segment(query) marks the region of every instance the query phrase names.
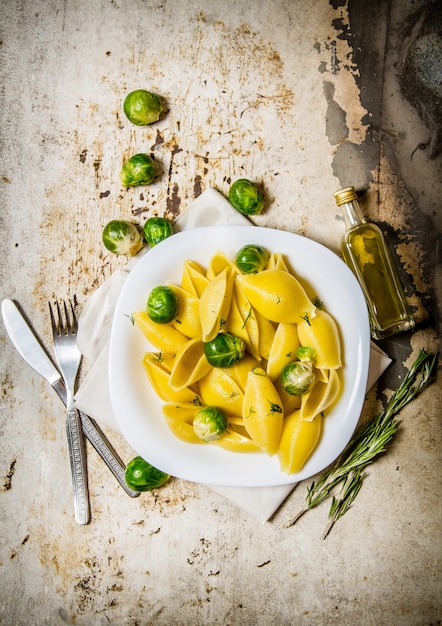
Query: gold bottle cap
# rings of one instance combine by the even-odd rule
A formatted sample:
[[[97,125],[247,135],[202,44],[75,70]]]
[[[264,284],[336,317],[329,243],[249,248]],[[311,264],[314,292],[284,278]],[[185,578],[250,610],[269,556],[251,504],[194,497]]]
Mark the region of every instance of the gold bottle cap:
[[[357,199],[358,198],[354,187],[350,186],[337,190],[334,194],[335,200],[337,205],[339,206]]]

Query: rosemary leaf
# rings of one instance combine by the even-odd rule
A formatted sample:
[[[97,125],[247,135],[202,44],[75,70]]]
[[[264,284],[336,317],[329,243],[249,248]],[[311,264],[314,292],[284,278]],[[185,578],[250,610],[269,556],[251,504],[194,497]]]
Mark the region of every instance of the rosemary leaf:
[[[432,373],[438,358],[438,353],[431,353],[421,350],[402,382],[389,401],[384,411],[356,429],[355,433],[337,460],[326,470],[308,487],[304,505],[302,509],[285,523],[283,527],[289,527],[295,524],[304,513],[318,505],[330,495],[337,486],[341,485],[339,496],[332,495],[332,500],[329,516],[329,522],[322,536],[323,539],[328,535],[335,522],[347,512],[360,490],[366,474],[361,471],[384,452],[398,429],[399,423],[395,418],[402,408],[422,391],[432,380]]]

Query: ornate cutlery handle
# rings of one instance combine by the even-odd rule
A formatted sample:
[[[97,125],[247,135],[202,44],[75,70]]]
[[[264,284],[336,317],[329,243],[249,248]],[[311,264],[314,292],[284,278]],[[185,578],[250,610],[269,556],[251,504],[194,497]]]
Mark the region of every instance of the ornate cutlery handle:
[[[82,428],[79,414],[75,408],[67,411],[66,415],[67,419],[66,424],[68,443],[74,494],[75,517],[78,524],[87,524],[90,520],[90,510],[88,492],[88,486],[85,477],[87,476],[86,453],[84,439],[82,435]]]
[[[81,422],[84,434],[94,448],[106,464],[121,486],[130,497],[138,497],[140,493],[129,488],[125,480],[125,465],[105,435],[92,418],[80,411]]]

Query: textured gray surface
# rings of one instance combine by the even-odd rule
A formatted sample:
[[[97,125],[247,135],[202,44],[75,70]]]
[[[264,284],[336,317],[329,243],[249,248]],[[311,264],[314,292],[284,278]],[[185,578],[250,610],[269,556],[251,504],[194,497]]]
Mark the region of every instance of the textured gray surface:
[[[436,256],[441,222],[441,155],[436,153],[438,120],[423,116],[401,92],[406,42],[413,41],[415,67],[433,67],[422,62],[423,44],[435,46],[415,28],[412,39],[404,39],[417,14],[434,6],[422,1],[365,2],[280,0],[257,3],[252,0],[147,0],[109,1],[3,0],[0,6],[1,54],[1,297],[17,299],[43,340],[50,342],[47,300],[57,294],[76,298],[81,307],[97,286],[125,261],[108,255],[101,243],[101,227],[116,216],[141,221],[151,214],[177,215],[208,185],[226,194],[231,180],[243,176],[263,182],[269,208],[253,222],[304,234],[338,251],[343,225],[333,201],[333,190],[351,183],[359,189],[363,211],[385,229],[418,323],[415,332],[382,343],[394,362],[376,388],[368,394],[362,417],[367,419],[389,397],[420,348],[434,349],[438,346],[440,277]],[[131,500],[122,492],[94,452],[88,449],[93,522],[82,528],[74,524],[62,406],[53,392],[18,358],[1,325],[1,467],[0,622],[5,625],[182,624],[423,625],[441,623],[440,383],[402,411],[402,427],[387,454],[373,465],[357,501],[324,542],[319,539],[327,520],[327,504],[305,515],[294,528],[284,530],[283,523],[301,507],[307,483],[299,485],[269,523],[263,525],[202,486],[173,479],[162,489]],[[125,93],[144,86],[163,95],[169,111],[159,123],[146,129],[131,127],[121,112]],[[122,190],[117,176],[123,159],[135,151],[152,151],[164,173],[147,189]],[[126,461],[134,454],[118,434],[108,434]]]

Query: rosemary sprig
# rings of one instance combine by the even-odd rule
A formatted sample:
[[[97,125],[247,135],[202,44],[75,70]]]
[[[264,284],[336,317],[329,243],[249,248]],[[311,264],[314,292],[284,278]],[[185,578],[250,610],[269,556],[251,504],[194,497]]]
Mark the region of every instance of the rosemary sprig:
[[[307,494],[303,508],[285,523],[283,527],[289,527],[295,524],[304,513],[318,505],[329,496],[336,486],[341,485],[338,496],[333,495],[329,515],[329,521],[321,537],[324,540],[337,520],[347,512],[360,490],[366,475],[362,470],[374,461],[376,457],[385,451],[388,444],[396,433],[399,423],[395,418],[405,405],[415,397],[431,382],[433,369],[437,361],[438,353],[431,353],[421,350],[401,384],[390,399],[384,411],[357,429],[350,441],[336,461],[324,472],[320,476],[318,480],[307,487]]]

